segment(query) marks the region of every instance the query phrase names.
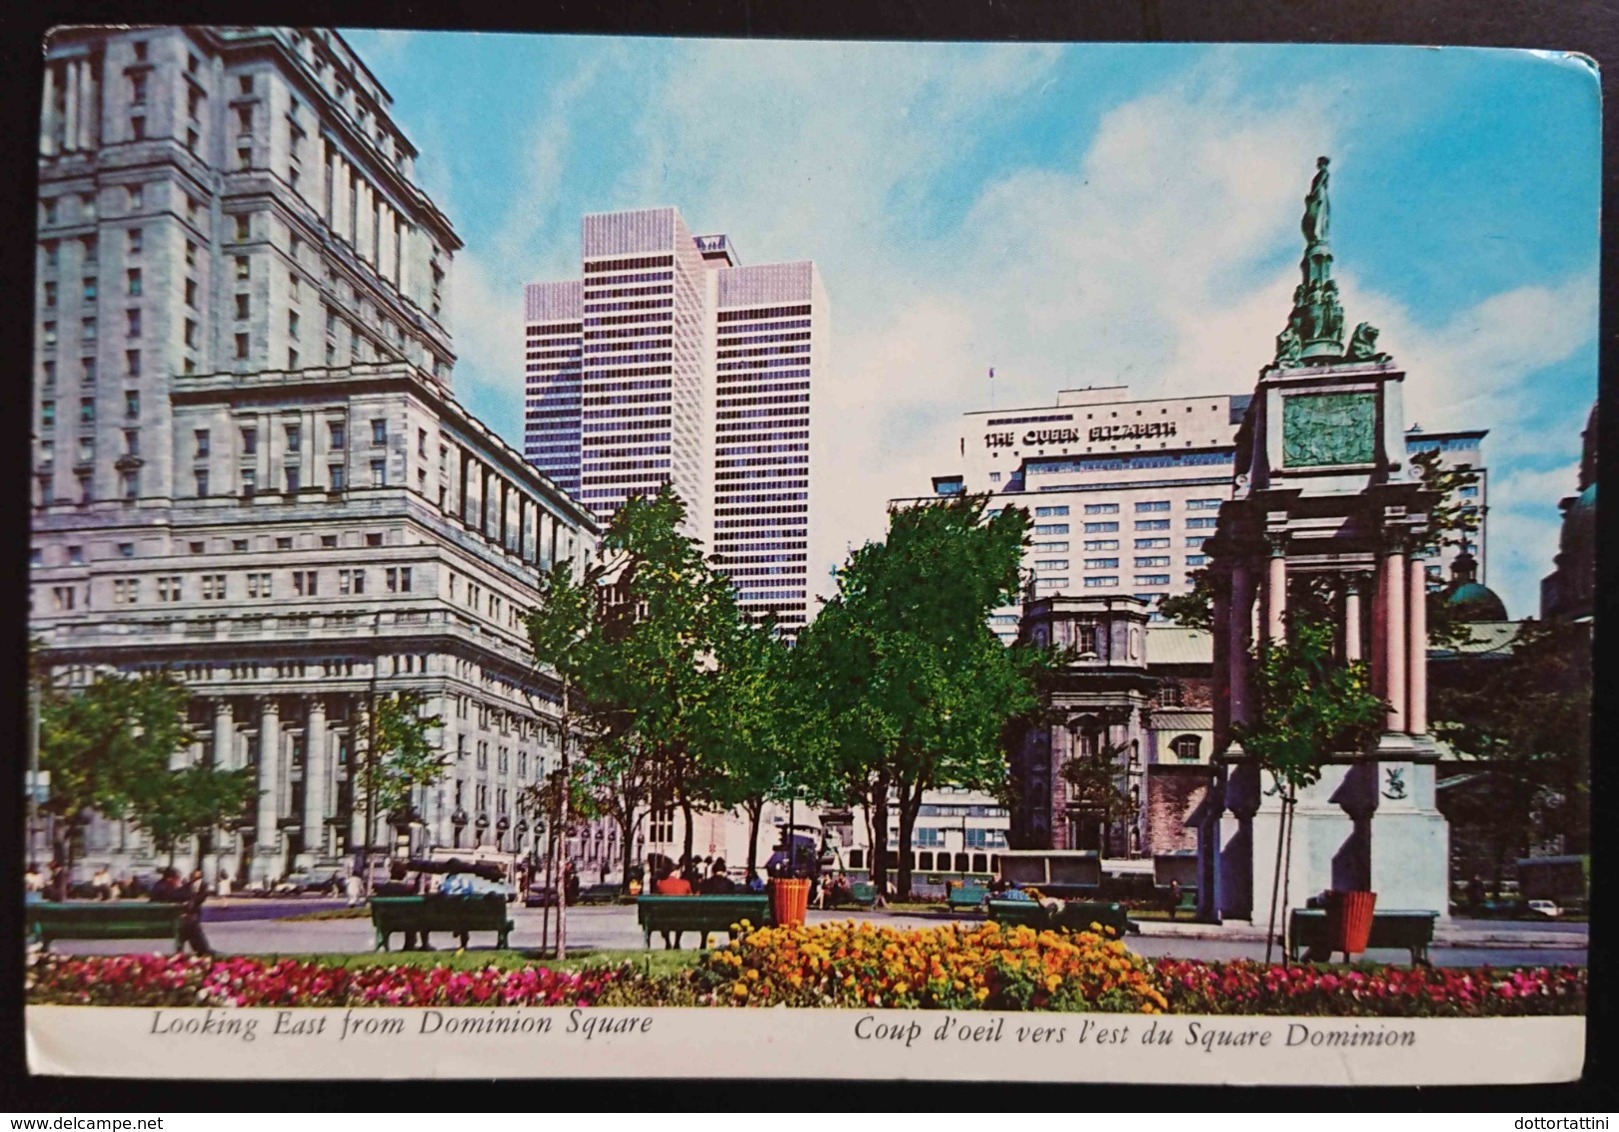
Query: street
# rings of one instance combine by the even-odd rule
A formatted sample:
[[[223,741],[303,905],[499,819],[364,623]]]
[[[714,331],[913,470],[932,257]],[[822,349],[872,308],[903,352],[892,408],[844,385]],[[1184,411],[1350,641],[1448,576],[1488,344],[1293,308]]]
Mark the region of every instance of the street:
[[[342,908],[342,900],[286,900],[219,901],[206,907],[205,928],[211,945],[224,954],[281,954],[364,953],[374,949],[374,934],[368,917],[294,921],[287,916]],[[1430,958],[1439,966],[1516,966],[1583,965],[1587,962],[1588,928],[1585,924],[1456,919],[1440,926]],[[1244,925],[1215,926],[1145,921],[1140,934],[1127,937],[1128,947],[1146,957],[1170,956],[1208,960],[1264,959],[1263,931]],[[632,905],[581,906],[568,911],[570,951],[625,950],[644,946]],[[544,910],[513,905],[510,914],[516,926],[510,941],[515,950],[537,950],[541,945]],[[53,950],[70,954],[109,954],[165,948],[142,941],[65,941],[53,944]],[[873,922],[901,928],[938,926],[951,918],[943,914],[868,912],[858,915]],[[1405,951],[1375,951],[1366,953],[1367,960],[1405,964],[1409,957]],[[851,911],[826,912],[810,910],[810,924],[857,918]],[[472,937],[473,950],[493,946],[493,935],[479,932]],[[453,938],[440,935],[433,944],[440,949],[455,947]],[[695,933],[688,933],[682,942],[689,949],[697,944]],[[555,910],[550,911],[550,930],[555,932]],[[1273,959],[1282,959],[1280,948],[1274,948]]]

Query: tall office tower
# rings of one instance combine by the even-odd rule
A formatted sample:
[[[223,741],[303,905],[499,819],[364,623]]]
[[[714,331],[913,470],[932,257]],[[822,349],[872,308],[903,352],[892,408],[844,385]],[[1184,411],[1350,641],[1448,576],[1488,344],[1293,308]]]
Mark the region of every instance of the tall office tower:
[[[529,831],[518,801],[558,749],[557,682],[525,665],[521,611],[533,604],[540,570],[590,556],[597,528],[593,518],[453,399],[444,301],[457,234],[412,178],[413,149],[391,121],[388,94],[337,33],[323,29],[145,27],[60,29],[47,45],[40,160],[30,629],[53,680],[70,684],[101,668],[170,667],[192,691],[192,760],[254,772],[261,792],[249,820],[179,848],[179,858],[259,878],[349,858],[364,844],[517,853]],[[378,695],[417,693],[440,722],[430,739],[452,758],[443,781],[418,791],[409,814],[377,815],[370,829],[352,768]],[[97,818],[85,833],[86,859],[146,872],[159,860],[150,838],[133,827]]]
[[[826,364],[827,298],[813,262],[743,266],[725,234],[692,235],[675,208],[661,208],[584,217],[582,281],[532,284],[526,288],[526,362],[525,455],[562,485],[577,484],[577,496],[604,522],[630,497],[672,483],[689,506],[689,533],[703,539],[737,589],[742,606],[755,615],[773,613],[789,633],[808,618],[811,394],[815,371]]]
[[[713,552],[735,587],[742,607],[755,615],[773,612],[784,631],[794,632],[807,622],[811,464],[810,456],[812,375],[817,364],[824,364],[828,318],[826,297],[813,262],[721,267],[715,278],[716,375]]]

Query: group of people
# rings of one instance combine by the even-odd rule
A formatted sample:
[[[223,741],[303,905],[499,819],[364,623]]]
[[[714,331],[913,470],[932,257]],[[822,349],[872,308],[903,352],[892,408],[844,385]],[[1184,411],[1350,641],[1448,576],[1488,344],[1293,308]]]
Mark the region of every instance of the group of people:
[[[741,893],[757,894],[764,892],[764,883],[755,870],[750,870],[745,881],[740,885],[730,877],[723,857],[715,859],[707,875],[703,874],[697,861],[687,858],[678,871],[673,862],[665,860],[657,866],[651,894],[659,896],[726,895]],[[662,932],[666,949],[679,950],[682,932]]]

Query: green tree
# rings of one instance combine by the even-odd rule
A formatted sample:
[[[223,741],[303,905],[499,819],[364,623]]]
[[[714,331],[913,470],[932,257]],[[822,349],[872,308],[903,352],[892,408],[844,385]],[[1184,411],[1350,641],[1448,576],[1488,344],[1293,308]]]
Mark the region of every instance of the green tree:
[[[1167,595],[1159,600],[1159,612],[1166,618],[1182,626],[1209,633],[1213,632],[1213,593],[1211,575],[1205,566],[1187,572],[1191,587],[1184,593]]]
[[[92,811],[113,819],[134,818],[151,817],[151,799],[172,781],[171,760],[192,742],[186,715],[189,695],[184,686],[165,672],[134,674],[107,671],[86,686],[62,690],[47,685],[42,698],[40,721],[40,766],[50,777],[50,794],[41,808],[54,815],[65,829],[65,856],[69,863],[83,827]]]
[[[1293,816],[1298,791],[1320,780],[1323,765],[1335,755],[1371,752],[1380,737],[1388,705],[1370,690],[1370,668],[1363,660],[1345,664],[1337,659],[1333,624],[1315,615],[1309,602],[1289,609],[1289,632],[1286,642],[1260,641],[1257,647],[1258,664],[1254,667],[1254,721],[1231,726],[1234,737],[1262,772],[1272,775],[1282,802],[1267,948],[1274,937],[1278,892],[1290,858]]]
[[[1480,525],[1480,516],[1477,507],[1464,502],[1463,489],[1476,485],[1481,477],[1469,467],[1449,467],[1444,461],[1442,451],[1436,448],[1413,454],[1411,463],[1424,488],[1436,494],[1439,500],[1430,506],[1424,534],[1429,548],[1437,553],[1451,547],[1466,550],[1475,544]],[[1426,592],[1426,623],[1429,646],[1437,648],[1458,648],[1473,639],[1468,623],[1459,620],[1448,600],[1444,586],[1429,586]]]
[[[1493,858],[1494,888],[1498,892],[1507,861],[1528,853],[1536,841],[1560,835],[1567,853],[1585,853],[1589,849],[1592,680],[1589,625],[1527,619],[1521,623],[1507,655],[1458,657],[1432,686],[1433,731],[1468,763],[1462,781],[1443,792],[1448,819],[1483,834]]]
[[[912,834],[925,792],[947,784],[1005,793],[1007,766],[1004,750],[1009,722],[1038,706],[1033,651],[1003,645],[987,625],[990,612],[1018,596],[1030,516],[1016,507],[986,517],[987,495],[956,497],[892,511],[887,539],[855,550],[839,574],[839,591],[799,640],[822,700],[846,799],[864,802],[873,820],[874,876],[885,881],[888,799],[898,808],[899,846],[898,889],[910,891]]]
[[[577,578],[564,566],[542,578],[540,603],[526,620],[536,663],[557,672],[569,696],[577,696],[587,739],[583,777],[600,806],[621,828],[627,874],[632,863],[635,830],[655,794],[680,804],[686,816],[686,853],[691,854],[692,815],[705,779],[698,742],[706,697],[715,692],[710,673],[719,644],[734,628],[738,616],[730,585],[706,562],[696,541],[681,533],[687,508],[667,485],[654,497],[634,497],[618,510],[603,537],[598,559]]]
[[[720,809],[743,809],[749,822],[747,870],[752,873],[758,864],[758,838],[765,804],[813,789],[812,765],[817,749],[817,733],[810,724],[809,699],[798,684],[793,652],[771,618],[757,621],[742,620],[720,642],[708,678],[715,687],[704,699],[698,722],[698,746],[702,753],[700,794]]]
[[[1104,829],[1111,829],[1120,823],[1132,823],[1137,813],[1137,805],[1127,790],[1121,772],[1121,759],[1129,750],[1128,742],[1097,741],[1089,752],[1082,750],[1064,762],[1059,771],[1068,788],[1067,795],[1069,804],[1093,815]],[[1135,709],[1110,707],[1101,709],[1102,735],[1125,721],[1127,713]]]
[[[433,742],[429,732],[443,725],[440,716],[423,714],[424,698],[417,692],[402,691],[370,697],[360,779],[364,809],[364,870],[368,886],[371,878],[371,855],[376,839],[378,819],[409,822],[417,791],[441,781],[450,760]]]

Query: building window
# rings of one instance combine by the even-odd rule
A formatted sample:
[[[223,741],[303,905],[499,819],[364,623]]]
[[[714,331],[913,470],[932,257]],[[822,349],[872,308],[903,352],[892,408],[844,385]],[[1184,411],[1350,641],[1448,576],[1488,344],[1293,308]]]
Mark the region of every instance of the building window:
[[[40,443],[39,456],[39,466],[43,469],[54,467],[54,441],[45,440]]]
[[[1170,584],[1170,576],[1165,574],[1141,575],[1137,574],[1133,583],[1137,586],[1166,586]]]
[[[237,360],[244,360],[248,357],[249,347],[249,335],[245,333],[237,333],[234,337],[234,355]]]
[[[143,186],[137,184],[126,186],[126,209],[131,212],[139,211],[143,206]]]
[[[125,391],[125,417],[131,419],[138,419],[140,415],[140,395],[138,391]]]
[[[234,222],[236,242],[245,242],[251,238],[251,217],[247,214],[236,215]]]
[[[159,576],[156,581],[157,601],[162,602],[177,602],[182,600],[183,576]]]
[[[411,592],[411,579],[412,568],[404,567],[402,568],[388,568],[385,573],[387,592]]]
[[[53,361],[45,361],[42,366],[42,387],[48,390],[54,389],[56,382],[56,363]]]
[[[80,402],[80,422],[86,424],[95,422],[95,401],[91,398],[82,398]]]
[[[130,135],[132,141],[143,141],[146,137],[146,117],[142,114],[130,116]]]
[[[210,600],[221,601],[226,599],[226,584],[227,574],[203,574],[201,578],[201,600]]]
[[[115,604],[134,604],[139,602],[139,594],[140,578],[121,578],[113,580],[113,599]]]
[[[43,306],[49,309],[57,307],[58,290],[57,283],[53,281],[46,281],[43,285]],[[92,284],[93,280],[86,279],[86,284]],[[93,298],[93,293],[86,297]]]
[[[1208,517],[1204,518],[1191,518],[1187,519],[1185,524],[1188,529],[1212,529],[1217,527],[1218,521],[1217,517]]]
[[[1180,735],[1171,742],[1170,746],[1177,758],[1186,761],[1194,761],[1200,759],[1201,749],[1201,737],[1193,735]]]
[[[196,349],[199,326],[195,320],[187,319],[184,324],[183,336],[185,348],[192,350]]]
[[[371,479],[373,486],[386,486],[387,481],[386,474],[386,461],[378,459],[370,461]]]
[[[59,243],[55,240],[43,241],[44,265],[49,268],[56,268],[59,264]]]
[[[371,422],[372,434],[372,447],[378,447],[385,446],[387,438],[385,420],[374,418]]]
[[[358,595],[364,593],[365,570],[361,569],[339,570],[339,593],[345,595],[354,594]]]
[[[94,385],[97,377],[97,359],[93,357],[86,357],[81,360],[81,381],[87,385]]]
[[[318,595],[318,576],[317,571],[293,571],[294,588],[296,596],[305,597],[313,597]]]
[[[62,612],[73,610],[74,606],[75,588],[70,587],[53,587],[53,602],[55,611]]]
[[[49,429],[54,427],[56,412],[56,404],[54,400],[44,400],[41,404],[41,427]]]
[[[1034,529],[1035,535],[1064,535],[1069,533],[1069,524],[1063,523],[1052,523],[1048,524],[1037,524]]]
[[[137,309],[131,309],[126,312],[127,326],[127,338],[139,338],[141,334],[141,311]]]
[[[289,466],[284,469],[286,488],[286,493],[295,494],[301,490],[301,469],[295,466]]]
[[[242,497],[253,497],[256,491],[256,470],[249,468],[243,468],[241,472]]]
[[[139,480],[138,473],[134,471],[129,471],[121,474],[120,478],[122,495],[125,500],[134,500],[138,498],[139,492]]]
[[[1138,513],[1163,512],[1170,510],[1170,500],[1155,500],[1153,501],[1139,501],[1134,504],[1134,510]]]
[[[141,354],[139,350],[129,350],[125,352],[126,370],[127,376],[134,378],[141,376]]]
[[[42,330],[42,344],[46,347],[56,347],[58,339],[57,323],[53,321],[48,321],[43,323]]]
[[[1084,586],[1087,588],[1111,588],[1118,586],[1118,578],[1115,576],[1095,576],[1084,578]]]
[[[138,268],[127,270],[127,294],[132,297],[138,297],[142,295],[142,271]],[[86,280],[91,289],[91,296],[86,297],[93,297],[93,290],[94,280]]]
[[[1089,534],[1098,533],[1110,533],[1117,532],[1120,525],[1116,522],[1088,522],[1084,524],[1084,531]]]
[[[379,547],[383,545],[383,534],[380,532],[366,532],[365,537],[366,547]]]
[[[1060,505],[1056,506],[1041,506],[1035,508],[1035,514],[1037,518],[1061,517],[1069,516],[1070,508],[1066,505]]]
[[[1144,549],[1159,549],[1169,547],[1171,539],[1167,538],[1158,538],[1150,537],[1148,538],[1136,538],[1134,541],[1135,548],[1139,550]]]
[[[331,491],[341,491],[346,489],[346,470],[343,464],[329,465],[329,482]]]
[[[301,449],[301,427],[297,425],[287,425],[285,431],[287,452],[292,453],[298,453]]]
[[[130,228],[127,233],[127,253],[131,255],[140,254],[143,248],[143,230],[139,228]]]
[[[1119,564],[1119,559],[1115,557],[1109,557],[1105,558],[1089,558],[1085,559],[1084,564],[1086,569],[1110,569],[1117,568]]]
[[[1152,520],[1137,520],[1134,524],[1134,529],[1138,531],[1149,530],[1167,530],[1170,526],[1170,520],[1164,519],[1156,519]]]
[[[241,431],[242,451],[243,455],[256,455],[257,435],[257,428],[249,427],[243,427]]]
[[[1188,555],[1186,559],[1186,565],[1190,567],[1200,567],[1208,564],[1208,556],[1200,554],[1196,555]],[[1438,567],[1431,568],[1437,577]]]

